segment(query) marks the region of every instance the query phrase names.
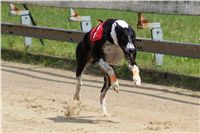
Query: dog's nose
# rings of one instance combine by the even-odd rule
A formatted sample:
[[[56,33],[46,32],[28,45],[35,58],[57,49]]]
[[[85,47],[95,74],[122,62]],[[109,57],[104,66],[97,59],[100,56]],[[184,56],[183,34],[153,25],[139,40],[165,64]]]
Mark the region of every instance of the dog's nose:
[[[129,50],[130,53],[133,53],[135,49],[131,48]]]

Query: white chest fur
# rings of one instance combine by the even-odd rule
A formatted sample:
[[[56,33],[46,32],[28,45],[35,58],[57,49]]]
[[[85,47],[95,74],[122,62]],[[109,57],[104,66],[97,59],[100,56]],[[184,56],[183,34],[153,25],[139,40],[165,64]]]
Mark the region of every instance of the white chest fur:
[[[121,60],[123,57],[124,59],[124,55],[122,50],[119,46],[112,44],[108,42],[106,42],[103,47],[104,55],[105,53],[105,58],[106,62],[110,65],[114,65],[118,64]]]

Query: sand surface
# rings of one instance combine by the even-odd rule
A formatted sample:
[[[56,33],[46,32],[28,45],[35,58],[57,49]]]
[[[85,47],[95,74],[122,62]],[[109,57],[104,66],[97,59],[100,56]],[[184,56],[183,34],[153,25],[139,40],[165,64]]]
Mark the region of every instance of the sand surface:
[[[2,131],[8,133],[15,132],[36,133],[40,132],[44,133],[53,132],[79,132],[83,133],[92,132],[156,132],[200,132],[200,105],[199,92],[195,92],[178,88],[147,84],[143,84],[142,87],[137,87],[133,85],[131,81],[119,80],[120,88],[119,94],[110,89],[107,94],[107,106],[108,112],[113,116],[109,117],[102,117],[99,102],[100,90],[103,84],[103,77],[84,75],[83,80],[83,86],[81,92],[82,103],[73,101],[73,95],[75,91],[75,87],[76,81],[74,72],[58,69],[49,68],[41,66],[16,63],[1,61],[2,85],[2,108],[1,112],[2,116]]]

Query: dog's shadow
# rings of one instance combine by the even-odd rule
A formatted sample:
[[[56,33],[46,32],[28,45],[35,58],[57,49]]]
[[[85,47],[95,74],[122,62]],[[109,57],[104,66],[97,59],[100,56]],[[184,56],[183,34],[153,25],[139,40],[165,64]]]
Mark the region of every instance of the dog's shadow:
[[[100,119],[102,118],[98,119],[92,119],[96,116],[72,116],[68,117],[62,116],[56,116],[58,117],[46,118],[53,121],[56,123],[62,123],[66,122],[71,123],[88,123],[92,124],[101,123],[120,123],[118,122],[106,119]]]

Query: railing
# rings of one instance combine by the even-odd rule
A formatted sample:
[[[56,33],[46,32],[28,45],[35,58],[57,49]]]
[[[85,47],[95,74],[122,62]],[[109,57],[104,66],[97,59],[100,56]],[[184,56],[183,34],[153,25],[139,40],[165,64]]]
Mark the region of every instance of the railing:
[[[8,34],[20,36],[26,36],[44,39],[72,42],[78,43],[83,37],[85,33],[84,32],[74,31],[65,30],[63,29],[49,28],[37,26],[32,26],[20,25],[8,23],[1,23],[1,33],[4,34]],[[136,43],[138,50],[146,52],[157,53],[172,55],[186,57],[196,58],[200,58],[200,45],[194,44],[177,42],[163,41],[154,41],[147,39],[137,38]]]
[[[9,1],[3,1],[9,3],[10,2],[14,3],[35,5],[42,6],[62,7],[65,8],[85,8],[106,9],[110,9],[123,10],[137,12],[141,13],[142,12],[152,13],[171,14],[194,15],[200,15],[200,1],[105,1],[86,1],[80,0],[72,1],[68,0],[66,1]],[[9,34],[21,36],[27,36],[31,37],[62,41],[73,42],[78,43],[83,37],[84,33],[77,31],[72,31],[61,29],[50,28],[35,26],[18,25],[14,24],[6,23],[1,23],[1,34]],[[146,52],[158,53],[178,56],[196,58],[200,58],[200,45],[193,44],[189,43],[178,42],[162,41],[154,41],[147,39],[137,38],[136,45],[138,50]]]
[[[81,0],[77,0],[53,1],[48,1],[49,2],[45,1],[11,1],[10,2],[15,3],[21,3],[34,5],[43,6],[59,7],[68,8],[86,8],[105,9],[109,9],[130,11],[137,12],[151,13],[162,14],[172,14],[191,15],[200,15],[200,2],[198,1],[193,1],[189,0],[185,1],[133,1],[135,0],[129,1],[116,1],[106,0],[100,1],[102,0],[96,1],[89,1]],[[10,1],[5,1],[8,2]]]

